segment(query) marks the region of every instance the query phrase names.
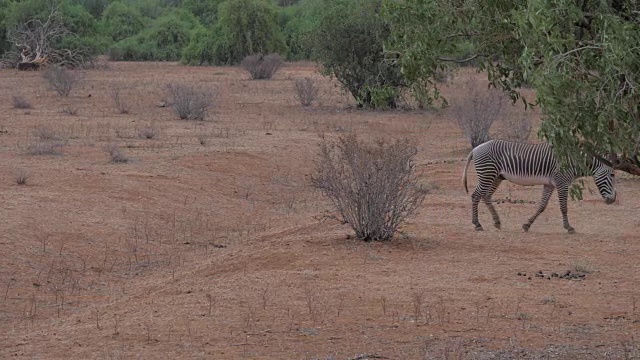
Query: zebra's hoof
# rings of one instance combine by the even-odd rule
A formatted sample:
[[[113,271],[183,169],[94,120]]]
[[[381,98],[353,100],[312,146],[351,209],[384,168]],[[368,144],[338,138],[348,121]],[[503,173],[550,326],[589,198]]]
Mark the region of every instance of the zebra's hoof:
[[[575,233],[575,229],[571,227],[570,226],[567,230],[569,234],[573,234]]]
[[[477,225],[475,228],[476,231],[483,231],[483,227],[481,225]]]
[[[524,231],[524,232],[528,232],[529,229],[531,225],[529,224],[523,224],[522,227]]]
[[[494,223],[495,228],[500,229],[501,229],[501,223],[499,222],[495,222],[497,223]]]

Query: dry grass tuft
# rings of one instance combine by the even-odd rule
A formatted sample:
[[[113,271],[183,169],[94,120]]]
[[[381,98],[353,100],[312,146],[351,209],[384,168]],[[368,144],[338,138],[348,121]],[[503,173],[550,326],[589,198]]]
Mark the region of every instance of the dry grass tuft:
[[[40,141],[31,144],[27,146],[26,153],[29,155],[61,155],[61,149],[64,145],[58,141]]]
[[[279,54],[271,54],[267,55],[259,54],[253,54],[255,55],[250,55],[244,58],[241,63],[241,67],[249,73],[250,77],[254,80],[271,79],[277,72],[283,64],[285,62]]]
[[[126,163],[130,161],[130,160],[127,156],[122,153],[117,145],[118,144],[111,144],[106,146],[105,151],[109,154],[112,163]]]
[[[29,173],[25,170],[23,169],[19,169],[16,174],[15,181],[17,185],[26,185],[29,177]]]
[[[294,81],[295,97],[300,103],[303,107],[308,107],[317,99],[318,95],[318,87],[314,79],[307,77],[303,78],[296,78]]]
[[[209,111],[213,106],[213,96],[212,91],[204,89],[198,89],[190,85],[180,84],[170,84],[168,87],[170,98],[171,96],[173,110],[180,119],[189,120],[197,120],[204,121]]]
[[[128,104],[124,99],[121,94],[121,90],[119,88],[115,88],[111,90],[111,96],[114,102],[114,104],[117,110],[120,114],[127,114],[130,112],[130,108]]]
[[[32,105],[29,100],[22,96],[18,95],[13,95],[12,98],[12,104],[14,108],[19,109],[31,109]]]

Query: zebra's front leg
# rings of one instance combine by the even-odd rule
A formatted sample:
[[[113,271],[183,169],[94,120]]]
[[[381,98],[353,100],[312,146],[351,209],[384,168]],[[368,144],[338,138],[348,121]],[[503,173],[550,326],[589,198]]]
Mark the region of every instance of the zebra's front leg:
[[[539,206],[536,212],[528,221],[528,222],[522,225],[523,230],[526,232],[528,231],[530,227],[537,218],[546,208],[548,204],[550,197],[554,190],[554,186],[550,185],[545,185],[544,188],[541,201]]]
[[[575,229],[569,224],[568,217],[567,213],[568,213],[567,205],[568,199],[568,185],[564,185],[562,186],[558,186],[558,195],[560,206],[561,213],[563,218],[563,225],[566,230],[571,234],[575,233]]]

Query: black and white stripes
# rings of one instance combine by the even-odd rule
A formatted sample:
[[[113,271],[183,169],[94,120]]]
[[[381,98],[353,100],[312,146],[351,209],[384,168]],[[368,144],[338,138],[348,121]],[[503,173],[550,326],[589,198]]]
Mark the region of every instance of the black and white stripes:
[[[545,209],[553,190],[557,187],[559,201],[565,229],[571,233],[575,232],[568,222],[567,211],[568,190],[573,180],[577,177],[584,175],[594,176],[595,182],[605,202],[609,204],[615,201],[616,195],[614,184],[614,173],[613,169],[596,159],[592,160],[588,174],[579,174],[576,168],[572,167],[561,170],[551,148],[548,144],[532,144],[498,140],[493,140],[482,144],[473,149],[468,157],[463,176],[463,183],[468,194],[467,173],[469,162],[473,159],[478,177],[478,184],[472,196],[472,222],[478,231],[483,229],[478,220],[478,203],[482,200],[490,210],[496,227],[500,229],[500,219],[491,202],[491,197],[502,181],[506,180],[521,185],[543,185],[544,189],[541,202],[536,213],[522,226],[526,232],[535,220]]]

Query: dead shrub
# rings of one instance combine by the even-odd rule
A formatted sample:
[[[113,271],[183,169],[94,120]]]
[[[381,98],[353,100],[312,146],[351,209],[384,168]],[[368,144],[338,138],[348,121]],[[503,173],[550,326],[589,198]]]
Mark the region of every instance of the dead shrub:
[[[44,78],[57,93],[62,96],[69,96],[70,93],[83,78],[82,73],[76,71],[68,70],[62,66],[54,65],[47,68],[43,74]]]
[[[253,54],[255,55],[250,55],[244,58],[241,63],[241,67],[248,72],[253,80],[270,79],[273,77],[283,64],[283,58],[278,54],[271,54],[267,55],[259,54]]]
[[[152,139],[157,138],[160,132],[159,128],[156,126],[152,124],[143,127],[138,129],[138,137],[142,139]]]
[[[39,124],[34,127],[32,132],[33,136],[34,136],[40,140],[46,141],[51,140],[61,140],[62,138],[58,132],[54,129],[47,125]]]
[[[119,147],[115,144],[111,144],[106,146],[105,150],[109,155],[111,159],[111,162],[116,163],[127,163],[130,159],[120,151]]]
[[[532,121],[529,117],[518,117],[520,118],[510,119],[506,120],[504,127],[499,134],[500,137],[504,139],[509,140],[521,142],[528,142],[531,135],[533,126]]]
[[[14,108],[19,109],[28,109],[32,108],[32,105],[29,100],[22,96],[18,95],[14,95],[13,97],[12,95],[12,104]]]
[[[29,173],[25,170],[23,169],[21,169],[17,171],[15,179],[16,184],[21,185],[26,185],[29,177]]]
[[[115,88],[111,90],[111,95],[117,110],[120,114],[128,114],[130,110],[128,103],[124,100],[121,94],[121,92],[119,88]]]
[[[316,83],[314,79],[307,77],[303,78],[296,78],[294,81],[295,97],[300,103],[303,107],[308,107],[317,99],[318,95],[318,88]]]
[[[62,108],[62,113],[72,116],[74,116],[78,115],[78,108],[70,106],[66,106]]]
[[[209,111],[213,106],[213,96],[211,90],[202,89],[198,89],[192,86],[183,84],[170,84],[168,87],[169,93],[172,103],[173,110],[180,119],[204,121]]]
[[[366,241],[379,241],[391,239],[404,219],[415,211],[425,198],[427,190],[419,184],[414,159],[417,153],[417,146],[409,140],[397,140],[393,142],[382,140],[369,144],[359,140],[354,133],[340,137],[336,143],[329,144],[325,141],[320,146],[319,158],[316,164],[316,171],[312,179],[313,186],[321,190],[331,201],[340,214],[341,220],[350,225],[355,232],[357,237]]]
[[[465,137],[474,148],[478,145],[490,140],[490,129],[494,122],[500,118],[506,98],[504,94],[499,90],[494,88],[482,89],[478,86],[477,82],[474,77],[469,77],[466,83],[466,96],[459,99],[458,103],[452,107],[452,114],[455,119],[457,125],[463,132]]]
[[[26,151],[28,155],[61,155],[61,149],[63,145],[60,141],[42,141],[36,142],[28,145]]]

